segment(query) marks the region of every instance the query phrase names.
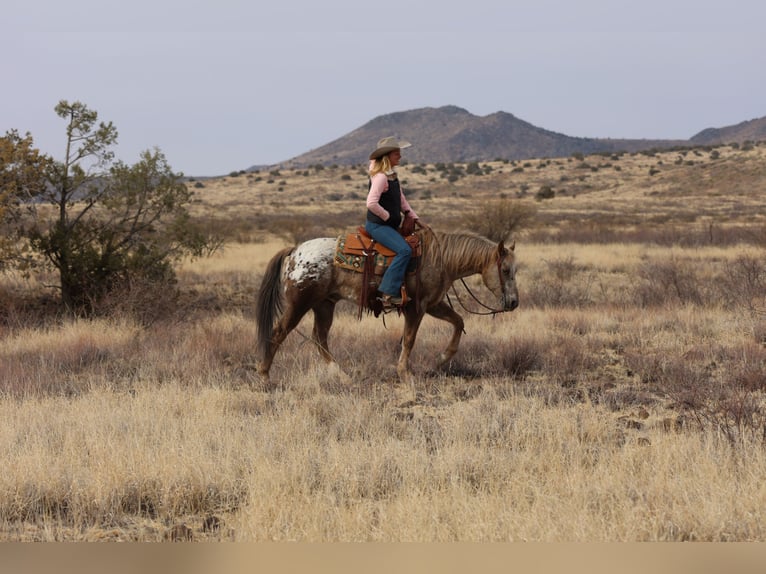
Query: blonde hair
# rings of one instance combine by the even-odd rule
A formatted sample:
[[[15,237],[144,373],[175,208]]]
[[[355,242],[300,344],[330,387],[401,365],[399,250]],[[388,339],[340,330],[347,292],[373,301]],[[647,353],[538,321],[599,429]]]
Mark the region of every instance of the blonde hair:
[[[382,172],[385,173],[390,172],[392,168],[389,157],[387,154],[379,158],[370,161],[368,172],[370,177]]]

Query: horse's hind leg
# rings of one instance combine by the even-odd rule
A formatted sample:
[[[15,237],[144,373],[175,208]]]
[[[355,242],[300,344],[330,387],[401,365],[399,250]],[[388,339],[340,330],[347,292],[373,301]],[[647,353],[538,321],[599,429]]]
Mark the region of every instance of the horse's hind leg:
[[[308,310],[308,306],[296,305],[289,305],[287,309],[273,329],[267,351],[261,359],[258,365],[258,373],[264,380],[268,381],[270,368],[276,353],[279,347],[283,342],[289,333],[298,325],[305,314]]]
[[[313,339],[321,355],[328,364],[330,368],[340,379],[344,383],[348,384],[352,381],[349,376],[343,372],[333,356],[329,351],[328,342],[328,335],[333,323],[335,306],[336,302],[331,300],[325,300],[313,307],[314,315]]]
[[[445,350],[439,356],[437,360],[437,366],[442,367],[456,354],[464,328],[464,322],[461,316],[454,311],[446,302],[442,301],[427,310],[427,313],[436,318],[447,321],[453,325],[453,334]]]
[[[334,318],[335,302],[330,300],[325,300],[313,307],[314,317],[313,338],[323,358],[328,362],[335,362],[334,358],[329,351],[328,344],[328,337]]]

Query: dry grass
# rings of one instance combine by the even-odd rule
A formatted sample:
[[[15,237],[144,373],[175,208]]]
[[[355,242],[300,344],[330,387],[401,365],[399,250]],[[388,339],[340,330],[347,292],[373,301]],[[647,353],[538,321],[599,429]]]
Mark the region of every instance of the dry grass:
[[[234,217],[231,228],[241,238],[213,259],[186,263],[178,269],[182,298],[177,312],[147,325],[124,314],[92,320],[61,320],[18,296],[24,281],[7,278],[0,287],[6,297],[0,332],[0,449],[5,470],[0,475],[0,538],[4,540],[605,541],[686,540],[766,541],[766,490],[761,479],[766,469],[766,263],[757,234],[745,241],[670,241],[653,218],[664,212],[676,238],[702,237],[700,222],[727,212],[726,228],[757,230],[762,215],[753,211],[754,192],[736,179],[765,151],[724,149],[714,170],[709,158],[697,165],[676,164],[664,155],[662,173],[640,177],[659,157],[584,158],[588,164],[610,161],[623,167],[590,170],[578,193],[539,203],[537,223],[517,238],[521,308],[493,319],[468,316],[461,349],[448,367],[436,371],[432,362],[450,335],[448,325],[426,318],[412,356],[417,381],[411,387],[397,384],[395,367],[401,319],[356,321],[352,305],[340,305],[329,344],[339,363],[354,381],[350,387],[322,363],[309,340],[310,317],[286,340],[271,371],[281,390],[262,393],[251,369],[255,334],[252,303],[262,269],[285,239],[268,234],[269,210],[308,215],[322,201],[275,204],[310,176],[282,174],[273,185],[247,176],[205,183],[203,190],[226,189],[208,198],[212,213]],[[490,175],[476,176],[472,184],[487,198],[498,194],[501,168],[510,178],[506,193],[518,193],[517,179],[582,168],[566,160],[539,160],[511,176],[512,165],[498,162]],[[459,181],[447,196],[417,201],[420,213],[434,224],[447,205],[461,205]],[[685,202],[662,196],[688,178],[697,186]],[[642,221],[624,241],[614,239],[615,223],[640,216]],[[287,182],[248,211],[249,192]],[[592,221],[589,235],[568,228],[566,221]],[[416,190],[433,174],[412,174]],[[626,191],[617,202],[614,177]],[[728,177],[731,195],[720,188]]]
[[[193,539],[394,541],[401,540],[763,540],[765,452],[760,438],[746,433],[734,446],[717,431],[678,425],[677,407],[655,383],[625,374],[618,347],[632,345],[624,353],[660,353],[669,359],[691,351],[709,336],[736,355],[739,336],[721,329],[720,317],[677,311],[656,317],[660,325],[638,316],[629,330],[624,317],[531,311],[482,334],[479,319],[467,322],[475,346],[498,350],[531,341],[540,365],[520,376],[506,373],[491,352],[477,358],[470,339],[461,354],[463,363],[479,362],[471,376],[421,371],[413,400],[404,401],[391,381],[362,377],[352,390],[338,386],[329,372],[312,362],[313,350],[293,338],[281,372],[285,389],[272,395],[252,391],[233,373],[207,371],[194,362],[166,375],[158,357],[146,357],[147,371],[121,383],[118,379],[91,381],[90,387],[68,397],[39,393],[0,400],[4,425],[0,438],[6,470],[0,483],[0,522],[6,540],[164,540],[186,524]],[[206,344],[220,352],[230,342],[189,332],[182,343],[203,352]],[[338,321],[339,343],[351,344],[358,324],[344,316]],[[343,365],[367,372],[385,358],[357,356]],[[102,333],[106,348],[124,336],[125,326],[114,325],[112,333]],[[432,333],[425,333],[421,355],[436,346]],[[573,346],[577,333],[587,341]]]

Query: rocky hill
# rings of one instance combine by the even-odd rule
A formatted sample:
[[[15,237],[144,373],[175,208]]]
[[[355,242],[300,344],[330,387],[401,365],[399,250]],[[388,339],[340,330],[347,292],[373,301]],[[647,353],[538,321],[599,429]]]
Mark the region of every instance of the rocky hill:
[[[372,144],[384,135],[394,135],[414,143],[413,147],[407,150],[406,159],[414,163],[489,161],[496,159],[514,160],[547,157],[563,157],[577,153],[588,154],[602,152],[633,152],[656,148],[666,148],[694,145],[704,145],[747,140],[766,139],[766,118],[726,128],[704,130],[689,140],[649,140],[582,138],[569,136],[537,127],[506,112],[498,112],[485,116],[477,116],[455,105],[436,108],[423,108],[378,116],[355,130],[327,144],[279,164],[287,168],[296,168],[314,165],[361,165],[365,163]]]
[[[709,128],[704,130],[692,137],[690,141],[696,145],[713,145],[729,143],[742,143],[746,141],[759,141],[766,140],[766,117],[745,121],[735,125],[721,128]]]

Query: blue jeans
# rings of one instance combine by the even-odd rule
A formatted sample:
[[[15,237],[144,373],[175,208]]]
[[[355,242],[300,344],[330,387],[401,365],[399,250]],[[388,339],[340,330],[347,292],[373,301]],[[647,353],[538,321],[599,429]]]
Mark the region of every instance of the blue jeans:
[[[383,294],[396,296],[400,296],[400,290],[413,250],[397,230],[390,226],[379,224],[366,220],[365,229],[375,241],[394,251],[395,256],[383,276],[379,289]]]

